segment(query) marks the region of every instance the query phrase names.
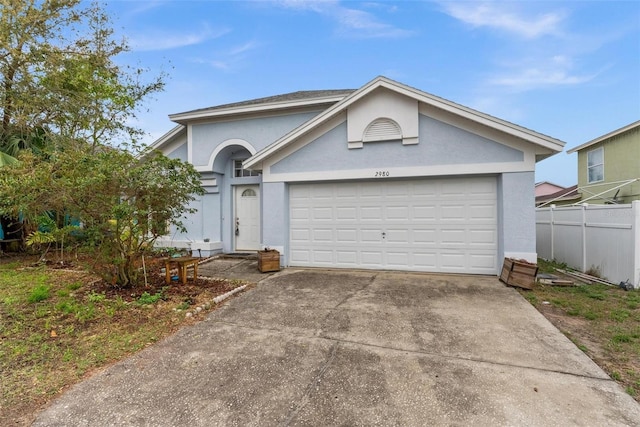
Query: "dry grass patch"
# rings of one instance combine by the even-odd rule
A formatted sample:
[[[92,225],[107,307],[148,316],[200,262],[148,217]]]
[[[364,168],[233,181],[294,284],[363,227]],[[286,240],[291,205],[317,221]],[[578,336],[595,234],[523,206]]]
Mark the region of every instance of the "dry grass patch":
[[[200,280],[183,285],[173,284],[167,287],[159,274],[154,274],[148,286],[134,289],[113,289],[83,270],[55,269],[45,266],[33,267],[33,260],[14,258],[12,262],[0,261],[0,370],[2,374],[0,385],[0,425],[28,425],[39,409],[63,390],[82,379],[93,370],[103,367],[137,351],[171,334],[183,325],[197,321],[199,317],[185,318],[186,309],[211,303],[212,299],[240,285],[238,282]]]
[[[571,287],[562,287],[537,284],[533,291],[520,291],[537,309],[615,380],[620,383],[627,392],[640,402],[640,290],[626,291],[616,287],[598,284],[590,285],[583,284]],[[541,271],[553,272],[553,265],[540,260]]]

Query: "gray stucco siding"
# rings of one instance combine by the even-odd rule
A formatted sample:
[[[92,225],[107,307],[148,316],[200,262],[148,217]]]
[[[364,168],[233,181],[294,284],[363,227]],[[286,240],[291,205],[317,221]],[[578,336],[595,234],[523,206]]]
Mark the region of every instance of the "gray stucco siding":
[[[185,143],[181,145],[177,148],[166,155],[168,158],[173,159],[177,159],[186,162],[188,158],[187,155],[187,146],[186,141]]]
[[[523,152],[482,137],[448,124],[420,115],[419,120],[420,135],[418,145],[403,145],[401,141],[390,141],[368,142],[361,149],[349,149],[347,143],[347,123],[343,122],[308,144],[271,166],[271,173],[282,173],[331,170],[347,170],[377,167],[429,166],[442,165],[508,162],[521,162],[525,159]]]
[[[534,189],[535,185],[534,172],[500,173],[498,180],[498,220],[500,225],[499,234],[499,254],[501,258],[506,253],[536,253],[535,205]]]
[[[192,148],[192,161],[194,165],[207,165],[216,147],[225,141],[232,139],[241,139],[248,142],[257,150],[261,150],[298,126],[315,116],[317,112],[310,112],[281,116],[276,116],[217,123],[199,124],[191,126]]]

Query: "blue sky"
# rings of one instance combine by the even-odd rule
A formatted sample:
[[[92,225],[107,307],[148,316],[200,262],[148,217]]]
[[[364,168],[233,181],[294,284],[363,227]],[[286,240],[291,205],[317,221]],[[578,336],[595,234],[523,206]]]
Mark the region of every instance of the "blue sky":
[[[499,2],[425,1],[233,1],[167,1],[119,0],[105,4],[119,36],[127,37],[132,50],[118,60],[150,68],[152,73],[165,72],[168,76],[166,90],[148,104],[149,112],[141,113],[139,126],[149,132],[148,143],[174,127],[166,115],[209,106],[301,90],[359,88],[379,74],[567,142],[564,151],[640,119],[640,1],[503,1]],[[576,157],[563,152],[537,164],[536,179],[568,186],[576,183]]]

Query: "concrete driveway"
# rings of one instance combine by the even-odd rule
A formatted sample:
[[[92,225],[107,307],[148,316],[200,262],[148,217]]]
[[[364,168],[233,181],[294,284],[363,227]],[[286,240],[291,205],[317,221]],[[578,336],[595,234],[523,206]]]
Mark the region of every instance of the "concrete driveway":
[[[262,281],[256,288],[231,300],[203,321],[75,386],[39,415],[35,426],[266,426],[385,425],[410,426],[441,425],[586,425],[639,425],[640,406],[517,293],[491,277],[309,270],[288,270]]]

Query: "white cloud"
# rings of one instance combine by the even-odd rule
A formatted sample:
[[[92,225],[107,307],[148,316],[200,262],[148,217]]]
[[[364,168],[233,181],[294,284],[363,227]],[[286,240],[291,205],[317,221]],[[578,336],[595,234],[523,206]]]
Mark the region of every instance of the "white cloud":
[[[262,43],[252,40],[242,44],[228,48],[227,50],[222,52],[213,54],[216,59],[200,58],[195,58],[190,61],[197,63],[210,65],[212,67],[219,70],[229,70],[235,68],[240,62],[246,58],[246,53],[258,48],[263,44]]]
[[[414,32],[409,30],[403,29],[381,21],[371,12],[344,6],[338,1],[316,1],[294,0],[282,0],[277,3],[282,7],[302,11],[307,11],[326,16],[335,21],[338,25],[337,33],[342,36],[358,38],[399,38],[411,36]],[[373,8],[374,3],[366,3],[363,5]],[[395,12],[396,8],[386,9],[390,13]]]
[[[340,24],[340,33],[358,37],[371,38],[397,38],[409,36],[413,33],[404,29],[398,28],[392,25],[381,22],[371,13],[364,11],[355,9],[341,8],[340,12],[336,14],[336,18]]]
[[[444,11],[451,16],[474,27],[488,27],[515,34],[528,39],[537,38],[546,35],[557,35],[561,33],[560,26],[566,17],[564,12],[558,11],[545,13],[534,16],[525,16],[525,13],[512,10],[513,3],[502,2],[498,3],[456,2],[443,2]]]
[[[572,58],[562,55],[557,55],[552,57],[542,58],[534,61],[530,59],[525,63],[519,64],[515,64],[509,72],[489,79],[488,83],[492,85],[506,87],[518,91],[522,91],[553,86],[567,86],[585,83],[595,78],[600,73],[593,73],[587,74],[575,72]]]
[[[138,34],[130,37],[129,43],[134,51],[155,51],[173,49],[192,45],[196,45],[212,39],[217,38],[231,31],[227,29],[220,29],[214,30],[205,25],[200,29],[196,31],[184,32],[179,32],[175,30],[157,30],[149,31],[142,35]]]

